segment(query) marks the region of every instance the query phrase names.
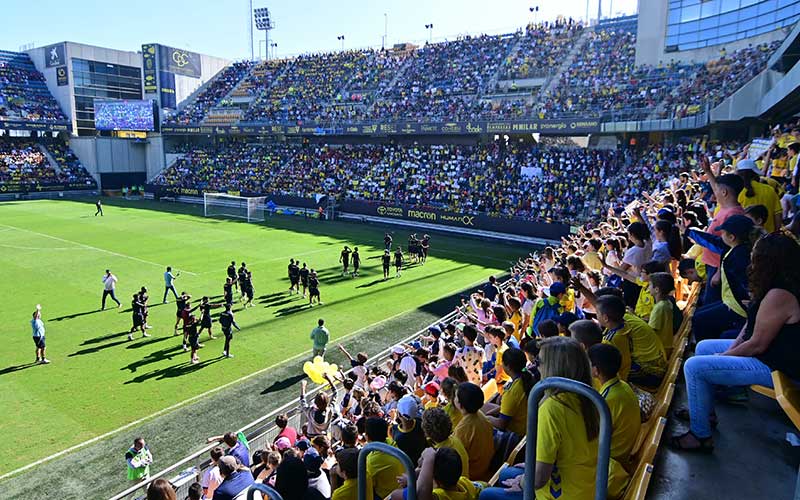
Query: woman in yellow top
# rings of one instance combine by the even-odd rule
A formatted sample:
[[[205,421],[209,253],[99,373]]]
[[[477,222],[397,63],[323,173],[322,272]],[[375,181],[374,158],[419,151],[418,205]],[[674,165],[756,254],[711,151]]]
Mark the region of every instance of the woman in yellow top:
[[[768,185],[760,182],[760,177],[761,173],[754,161],[747,159],[742,159],[736,165],[737,173],[744,181],[744,189],[738,194],[738,201],[744,209],[752,205],[764,205],[768,210],[770,215],[764,225],[764,229],[769,233],[773,232],[782,226],[783,210],[778,196],[774,189]]]
[[[487,417],[494,427],[500,430],[509,430],[522,437],[526,434],[527,420],[527,402],[530,391],[537,381],[530,372],[526,370],[526,357],[522,349],[510,348],[504,352],[502,362],[505,373],[512,378],[506,385],[498,408],[495,404],[491,410],[485,408]]]
[[[539,411],[534,487],[537,500],[567,499],[572,500],[593,500],[594,494],[598,448],[599,416],[591,401],[576,394],[550,390],[540,404]],[[543,379],[555,376],[572,379],[591,386],[592,380],[589,359],[581,344],[569,337],[552,337],[541,342],[540,359]],[[481,493],[480,500],[510,499],[522,499],[523,469],[519,467],[507,467],[501,472],[499,482],[503,487],[488,488]],[[628,476],[619,464],[612,459],[610,466],[608,498],[619,498],[627,483]]]
[[[649,325],[655,332],[662,344],[666,356],[668,359],[672,351],[673,337],[675,330],[673,320],[673,304],[670,298],[670,294],[675,289],[673,276],[668,273],[655,273],[650,276],[649,292],[655,298],[655,304],[649,318]]]

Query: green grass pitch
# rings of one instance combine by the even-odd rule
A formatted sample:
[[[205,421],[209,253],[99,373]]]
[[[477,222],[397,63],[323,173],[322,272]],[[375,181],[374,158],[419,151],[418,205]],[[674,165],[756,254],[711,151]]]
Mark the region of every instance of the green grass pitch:
[[[300,355],[310,349],[309,333],[319,317],[325,317],[334,341],[375,323],[422,306],[474,284],[503,269],[525,251],[521,247],[434,234],[428,264],[408,268],[399,279],[383,280],[378,256],[382,251],[383,226],[352,223],[326,222],[279,216],[258,224],[201,217],[201,208],[153,202],[126,202],[121,200],[107,203],[104,217],[94,217],[93,203],[76,201],[29,201],[0,203],[0,294],[4,313],[0,327],[0,403],[5,410],[0,426],[4,438],[0,475],[159,411],[178,402]],[[199,353],[202,364],[192,366],[172,330],[175,320],[174,300],[161,306],[165,265],[183,271],[175,286],[199,299],[203,295],[220,296],[226,267],[230,260],[245,261],[252,270],[257,306],[237,313],[237,321],[243,330],[233,338],[233,359],[221,358],[222,340],[200,339],[206,346]],[[287,295],[286,264],[294,256],[320,272],[323,306],[309,309],[301,297]],[[143,285],[150,290],[150,338],[128,341],[130,296]],[[47,334],[48,367],[33,365],[34,347],[30,337],[29,319],[36,303],[42,304]],[[109,267],[119,278],[117,294],[124,308],[99,311],[103,270]],[[339,252],[344,244],[359,247],[363,263],[361,276],[354,279],[340,276]],[[404,244],[409,230],[393,228],[396,243]]]

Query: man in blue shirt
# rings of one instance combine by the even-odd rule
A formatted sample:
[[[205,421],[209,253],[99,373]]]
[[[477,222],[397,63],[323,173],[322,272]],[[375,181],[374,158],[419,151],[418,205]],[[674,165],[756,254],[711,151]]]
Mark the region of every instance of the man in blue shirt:
[[[32,337],[36,347],[36,363],[41,364],[49,364],[50,362],[45,356],[45,329],[44,324],[41,318],[41,305],[37,304],[36,309],[33,313],[31,322],[32,332]]]
[[[181,274],[173,275],[171,271],[171,267],[168,266],[164,275],[165,289],[163,299],[163,303],[166,304],[167,302],[167,296],[169,291],[173,291],[172,292],[176,300],[178,299],[178,295],[174,287],[174,280]]]
[[[229,455],[221,458],[218,462],[219,470],[223,480],[214,492],[213,496],[213,500],[232,500],[248,488],[255,482],[252,474],[248,468],[237,463],[234,457]]]
[[[228,432],[220,436],[215,436],[208,439],[209,443],[217,441],[223,441],[229,448],[226,453],[226,455],[236,458],[238,462],[247,467],[250,467],[250,462],[249,449],[243,434],[237,434],[232,432]]]

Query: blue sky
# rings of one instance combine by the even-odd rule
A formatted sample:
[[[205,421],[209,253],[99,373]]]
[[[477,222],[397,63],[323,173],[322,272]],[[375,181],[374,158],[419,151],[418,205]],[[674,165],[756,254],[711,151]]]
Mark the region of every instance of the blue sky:
[[[33,43],[38,46],[66,40],[125,50],[140,50],[142,43],[155,42],[231,59],[248,58],[250,51],[247,32],[249,0],[140,0],[124,2],[104,0],[35,0],[31,2],[14,0],[3,3],[3,28],[0,32],[0,49],[17,50],[24,44]],[[384,20],[388,19],[388,43],[423,42],[430,36],[425,24],[433,23],[433,40],[451,39],[461,34],[510,32],[534,19],[528,8],[539,5],[538,20],[551,20],[560,15],[584,18],[587,10],[587,0],[281,0],[275,2],[252,0],[255,7],[269,7],[276,26],[270,36],[278,45],[275,49],[278,56],[342,49],[336,36],[345,35],[344,48],[380,46],[384,31]],[[635,12],[637,0],[602,0],[604,15]],[[598,0],[588,1],[592,19],[597,16]],[[258,57],[260,46],[256,43],[255,52]]]

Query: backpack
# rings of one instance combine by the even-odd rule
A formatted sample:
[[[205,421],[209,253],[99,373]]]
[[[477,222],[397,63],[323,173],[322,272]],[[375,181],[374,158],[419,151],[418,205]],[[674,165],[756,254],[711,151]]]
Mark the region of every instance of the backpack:
[[[560,305],[557,301],[556,304],[551,304],[549,298],[542,298],[535,306],[535,313],[528,334],[531,336],[539,337],[538,326],[542,321],[549,319],[554,320],[561,314],[560,309]]]

